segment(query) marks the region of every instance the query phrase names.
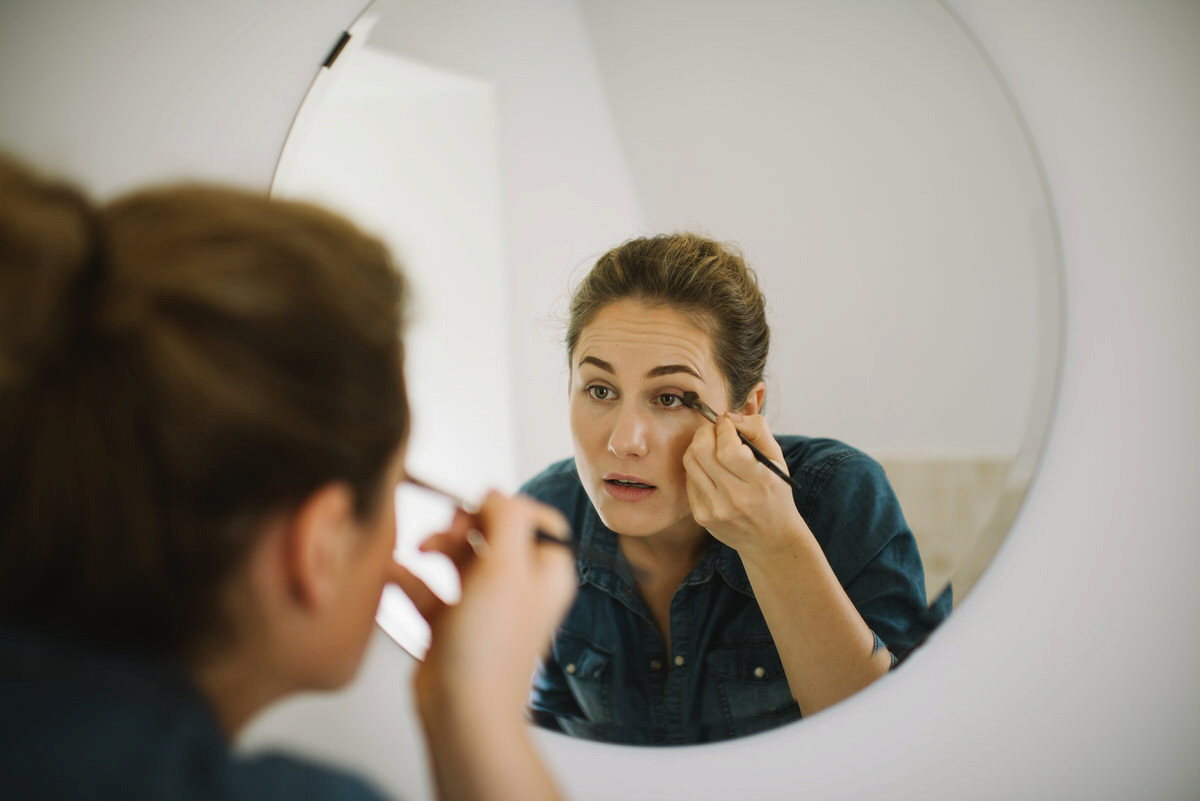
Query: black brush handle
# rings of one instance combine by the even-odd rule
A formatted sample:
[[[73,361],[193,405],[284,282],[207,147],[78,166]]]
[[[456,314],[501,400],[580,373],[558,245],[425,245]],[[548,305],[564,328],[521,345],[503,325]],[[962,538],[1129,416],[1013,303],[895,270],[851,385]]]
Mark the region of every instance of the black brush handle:
[[[550,534],[540,529],[536,529],[535,538],[537,542],[558,545],[565,547],[575,553],[579,552],[579,543],[578,539],[573,532],[569,533],[566,537],[561,537]]]
[[[757,448],[739,431],[738,435],[741,440],[751,451],[757,460],[763,464],[774,473],[789,484],[797,492],[801,491],[800,485],[790,476],[782,470],[771,460]]]

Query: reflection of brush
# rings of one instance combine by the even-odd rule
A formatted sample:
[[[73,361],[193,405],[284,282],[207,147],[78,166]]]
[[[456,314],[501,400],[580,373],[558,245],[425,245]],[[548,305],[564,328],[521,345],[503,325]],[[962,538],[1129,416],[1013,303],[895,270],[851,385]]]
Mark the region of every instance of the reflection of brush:
[[[742,443],[750,449],[756,459],[778,476],[792,486],[795,491],[801,491],[799,484],[752,444],[748,440],[739,430],[738,435]],[[717,423],[718,418],[713,409],[699,399],[698,394],[692,391],[687,391],[681,397],[682,402],[712,423]]]
[[[468,502],[455,494],[410,475],[406,475],[404,482],[441,496],[469,515],[474,516],[478,514],[478,506]],[[538,528],[535,533],[535,539],[539,542],[563,546],[574,552],[578,551],[579,543],[573,532],[569,532],[565,538],[552,535]],[[473,530],[468,534],[468,541],[477,553],[485,549],[487,544],[480,533]]]
[[[617,571],[619,560],[612,554],[605,552],[594,546],[582,545],[578,536],[572,531],[564,537],[559,537],[538,529],[535,533],[536,542],[566,547],[578,556]],[[401,481],[440,496],[468,515],[476,516],[479,510],[478,505],[469,502],[453,493],[408,474]],[[468,543],[478,556],[485,554],[489,547],[487,541],[478,530],[471,530],[467,536]],[[637,581],[647,576],[647,570],[629,565],[630,572]]]

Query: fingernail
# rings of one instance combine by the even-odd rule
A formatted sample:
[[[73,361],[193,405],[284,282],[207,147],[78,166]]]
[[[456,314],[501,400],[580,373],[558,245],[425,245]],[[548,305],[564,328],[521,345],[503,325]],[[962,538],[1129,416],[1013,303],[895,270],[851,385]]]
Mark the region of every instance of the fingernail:
[[[488,542],[480,532],[473,530],[467,533],[467,541],[476,555],[480,557],[486,556],[490,549]]]

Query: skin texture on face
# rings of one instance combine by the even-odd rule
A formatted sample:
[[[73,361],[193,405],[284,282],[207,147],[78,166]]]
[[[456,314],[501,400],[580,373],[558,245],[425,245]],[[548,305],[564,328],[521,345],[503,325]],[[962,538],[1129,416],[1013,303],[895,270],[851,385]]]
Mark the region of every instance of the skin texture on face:
[[[686,391],[696,392],[719,413],[728,409],[726,382],[715,361],[710,336],[687,315],[669,306],[649,305],[636,299],[623,299],[604,306],[581,332],[571,361],[570,420],[576,463],[583,486],[605,525],[620,535],[631,537],[660,537],[684,541],[700,537],[703,531],[691,516],[682,458],[699,426],[708,422],[680,402]]]

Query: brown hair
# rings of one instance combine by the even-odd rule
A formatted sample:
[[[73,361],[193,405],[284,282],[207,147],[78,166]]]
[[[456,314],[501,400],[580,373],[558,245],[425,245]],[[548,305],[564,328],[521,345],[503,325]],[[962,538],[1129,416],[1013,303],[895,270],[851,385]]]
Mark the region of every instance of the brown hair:
[[[763,297],[754,274],[736,248],[690,233],[678,233],[632,239],[603,254],[572,295],[566,342],[570,358],[582,332],[600,310],[609,303],[627,298],[669,306],[689,314],[711,336],[715,359],[728,385],[730,405],[736,406],[744,402],[752,388],[763,377],[769,346],[769,333]]]
[[[223,627],[216,593],[249,550],[264,515],[289,508],[325,482],[344,481],[354,489],[360,517],[374,513],[386,465],[407,434],[409,417],[402,373],[401,326],[406,285],[383,246],[338,217],[311,206],[229,189],[186,185],[138,192],[97,208],[70,185],[46,181],[0,158],[0,559],[0,618],[21,624],[60,629],[154,652],[181,653]]]

